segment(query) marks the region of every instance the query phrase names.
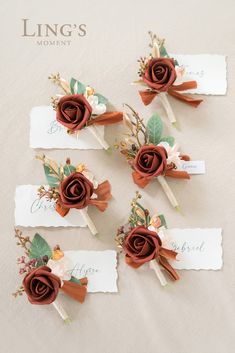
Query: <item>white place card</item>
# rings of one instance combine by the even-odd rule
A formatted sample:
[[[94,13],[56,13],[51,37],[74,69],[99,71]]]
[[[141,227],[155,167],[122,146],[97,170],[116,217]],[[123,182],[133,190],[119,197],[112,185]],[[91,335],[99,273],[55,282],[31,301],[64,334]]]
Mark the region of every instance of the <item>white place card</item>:
[[[223,264],[222,255],[222,228],[206,228],[204,229],[196,228],[194,229],[168,229],[164,230],[165,237],[164,246],[169,248],[178,252],[177,259],[176,261],[171,261],[172,265],[175,269],[200,270],[217,270],[221,269]]]
[[[227,90],[227,78],[226,57],[223,55],[212,55],[208,54],[188,55],[183,55],[171,54],[172,57],[178,61],[179,65],[185,67],[186,73],[182,80],[185,81],[196,80],[198,85],[196,89],[188,90],[186,93],[206,94],[211,95],[225,95]]]
[[[112,250],[107,250],[103,251],[65,251],[65,256],[71,260],[71,269],[68,270],[74,277],[78,278],[87,277],[88,279],[88,286],[87,288],[88,292],[118,292],[117,283],[118,274],[117,273],[117,256],[116,251]]]
[[[86,128],[82,129],[78,134],[69,135],[66,128],[57,122],[56,117],[56,113],[51,106],[40,106],[32,108],[30,115],[30,148],[39,148],[50,149],[54,148],[61,149],[101,149],[103,148],[91,132]],[[104,138],[104,126],[96,126],[95,128],[101,137]]]
[[[206,171],[205,166],[205,161],[182,161],[181,167],[177,168],[177,170],[189,172],[187,173],[191,174],[205,174]]]
[[[55,209],[55,202],[50,202],[44,197],[40,199],[37,194],[38,192],[39,185],[21,185],[16,187],[15,198],[15,226],[34,227],[40,226],[49,227],[86,227],[86,223],[83,218],[80,211],[75,209],[71,209],[67,215],[63,217],[58,214]]]

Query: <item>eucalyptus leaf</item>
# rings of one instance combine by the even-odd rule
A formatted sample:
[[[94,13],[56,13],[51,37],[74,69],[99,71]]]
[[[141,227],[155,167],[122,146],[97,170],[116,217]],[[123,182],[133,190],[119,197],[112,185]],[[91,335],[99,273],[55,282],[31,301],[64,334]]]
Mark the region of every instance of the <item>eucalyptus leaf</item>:
[[[70,83],[70,90],[73,95],[75,93],[74,88],[75,84],[77,80],[73,78],[71,78]]]
[[[69,176],[71,174],[76,171],[76,167],[74,167],[74,166],[70,164],[66,164],[63,168],[65,176]]]
[[[166,48],[162,45],[160,49],[160,56],[163,57],[169,57],[168,52],[167,54]]]
[[[52,256],[52,251],[50,247],[44,238],[43,238],[37,233],[36,232],[32,241],[29,251],[29,258],[32,259],[38,259],[38,264],[40,265],[44,263],[42,259],[45,256],[47,256],[49,260]]]
[[[81,281],[75,277],[73,276],[71,276],[70,282],[72,282],[76,283],[81,284]]]
[[[177,60],[175,58],[174,61],[175,66],[179,66],[179,64]]]
[[[98,102],[106,105],[108,103],[108,99],[102,95],[98,93],[93,94],[98,97]]]
[[[81,82],[73,78],[71,78],[70,83],[70,89],[72,94],[84,94],[86,90],[86,86]]]
[[[165,218],[163,214],[162,214],[158,216],[160,219],[161,223],[161,227],[163,227],[167,228],[167,226]]]
[[[157,113],[154,113],[148,121],[147,126],[147,131],[149,139],[149,142],[154,144],[157,145],[160,141],[163,129],[163,125],[162,121],[160,117]]]
[[[59,176],[53,172],[53,171],[49,166],[44,164],[44,170],[46,177],[48,185],[51,187],[57,188],[59,184],[60,180]]]
[[[174,146],[175,140],[173,136],[166,136],[162,138],[161,137],[160,142],[166,142],[172,147]]]

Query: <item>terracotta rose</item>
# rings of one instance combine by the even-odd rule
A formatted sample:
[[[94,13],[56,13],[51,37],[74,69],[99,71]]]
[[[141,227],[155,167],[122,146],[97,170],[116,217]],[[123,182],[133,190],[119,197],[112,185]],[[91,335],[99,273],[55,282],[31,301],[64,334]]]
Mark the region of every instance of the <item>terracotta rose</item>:
[[[76,94],[72,95],[67,95],[62,97],[59,101],[57,107],[56,114],[56,118],[58,122],[66,127],[72,131],[81,130],[86,124],[92,113],[92,108],[86,98],[83,95]]]
[[[58,277],[51,273],[51,269],[47,266],[41,266],[32,271],[26,275],[23,281],[23,286],[30,302],[30,303],[35,304],[41,305],[48,304],[52,303],[56,298],[61,285],[61,281]]]
[[[58,201],[61,206],[68,209],[73,208],[80,209],[85,208],[88,204],[92,195],[94,190],[93,185],[82,173],[77,172],[73,172],[62,181],[61,182],[59,188],[59,192],[60,196]]]
[[[167,91],[169,87],[173,84],[177,77],[175,69],[174,60],[169,58],[154,58],[149,61],[149,62],[145,71],[142,77],[143,81],[151,88],[159,92],[163,92]]]
[[[150,145],[143,145],[139,150],[135,158],[134,162],[133,167],[137,173],[141,176],[146,178],[150,177],[156,177],[164,173],[166,169],[167,163],[167,153],[164,147],[160,146]]]
[[[132,229],[125,239],[123,245],[123,247],[127,257],[131,258],[133,262],[140,265],[146,262],[150,261],[154,259],[159,255],[159,251],[162,244],[160,237],[158,236],[156,232],[151,231],[146,228],[142,226],[139,226]]]

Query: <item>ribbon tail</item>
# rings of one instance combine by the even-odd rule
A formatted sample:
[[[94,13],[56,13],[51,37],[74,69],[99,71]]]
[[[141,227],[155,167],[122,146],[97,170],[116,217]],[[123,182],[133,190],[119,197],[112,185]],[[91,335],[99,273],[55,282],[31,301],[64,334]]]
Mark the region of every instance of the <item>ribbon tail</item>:
[[[191,96],[180,93],[171,88],[169,88],[167,92],[168,92],[168,94],[179,100],[196,108],[203,100],[201,99],[192,98]]]
[[[112,198],[111,191],[111,186],[108,180],[106,180],[98,185],[98,186],[94,191],[94,192],[97,196],[97,200],[107,201]]]
[[[197,81],[188,81],[184,82],[178,85],[172,85],[171,88],[172,89],[176,91],[183,91],[191,89],[193,89],[197,88]]]
[[[106,210],[108,206],[108,202],[103,200],[94,199],[90,199],[89,203],[88,204],[95,206],[100,210],[98,211],[104,212]]]
[[[144,188],[149,184],[150,180],[151,179],[148,179],[139,175],[138,172],[134,171],[133,173],[132,171],[132,177],[135,184],[137,184],[140,188]]]
[[[121,112],[107,112],[105,113],[100,115],[92,119],[88,122],[88,125],[109,125],[117,123],[122,121],[123,119],[123,113]]]
[[[81,302],[79,303],[83,303],[85,299],[87,292],[87,287],[86,287],[88,282],[87,278],[83,278],[81,279],[80,280],[80,284],[75,282],[69,281],[63,281],[63,285],[61,288],[61,289],[65,294],[69,296],[75,300]]]
[[[176,260],[177,252],[174,251],[166,248],[161,247],[160,252],[160,256],[162,256],[168,259]]]
[[[64,217],[68,214],[69,210],[70,209],[63,207],[58,201],[56,204],[56,209],[55,207],[56,213],[57,211],[60,215],[60,216]]]
[[[140,96],[142,101],[144,104],[145,105],[149,105],[153,100],[156,97],[157,93],[157,92],[152,91],[148,90],[150,91],[146,90],[148,91],[139,91]]]
[[[171,169],[168,169],[167,171],[166,169],[165,176],[179,179],[190,179],[190,174],[189,176],[188,172],[184,171],[179,171]]]
[[[97,189],[94,190],[94,192],[97,196],[97,198],[89,200],[89,204],[90,204],[97,207],[101,212],[104,212],[108,206],[108,199],[109,201],[112,196],[111,193],[111,186],[109,182],[107,180],[98,185]]]
[[[135,268],[135,269],[140,267],[141,266],[143,265],[139,263],[137,263],[129,256],[127,255],[126,254],[125,259],[126,263],[133,268]]]
[[[158,260],[160,265],[164,268],[171,277],[173,280],[177,280],[179,279],[179,275],[178,274],[175,270],[169,263],[166,258],[160,255]]]

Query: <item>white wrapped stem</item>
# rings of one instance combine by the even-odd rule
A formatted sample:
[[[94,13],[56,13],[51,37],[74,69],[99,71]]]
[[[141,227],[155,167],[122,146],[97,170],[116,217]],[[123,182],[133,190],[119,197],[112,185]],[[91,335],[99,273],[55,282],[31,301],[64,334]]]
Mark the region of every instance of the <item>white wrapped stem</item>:
[[[93,235],[97,235],[98,233],[98,232],[93,222],[89,216],[86,210],[85,209],[81,209],[80,211],[88,227]]]
[[[163,273],[162,272],[160,267],[157,261],[155,260],[151,260],[149,263],[150,268],[154,271],[159,280],[161,285],[164,286],[168,285],[167,284],[167,282]]]
[[[164,176],[160,175],[157,178],[158,181],[162,187],[167,196],[173,207],[177,210],[179,209],[179,205],[178,202],[175,197]]]
[[[65,322],[69,322],[70,320],[68,315],[58,300],[56,299],[52,304],[57,311],[61,317]]]
[[[158,96],[160,99],[163,105],[168,117],[170,122],[174,125],[176,123],[176,119],[173,111],[167,97],[167,93],[163,92],[162,92],[158,94]]]
[[[101,136],[99,132],[96,128],[95,126],[89,126],[87,127],[89,130],[94,136],[100,144],[105,150],[109,149],[109,146],[102,136]]]

